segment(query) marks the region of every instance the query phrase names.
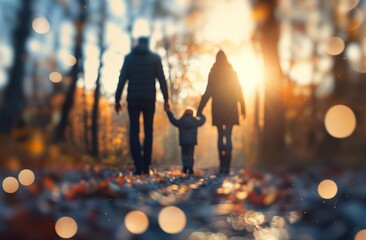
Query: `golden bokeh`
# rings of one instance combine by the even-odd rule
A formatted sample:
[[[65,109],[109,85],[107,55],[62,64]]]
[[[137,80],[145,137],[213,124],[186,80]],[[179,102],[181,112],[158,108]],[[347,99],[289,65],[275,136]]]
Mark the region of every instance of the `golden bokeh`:
[[[263,224],[265,221],[265,216],[262,212],[248,211],[244,214],[245,223],[252,225],[258,225],[256,226]]]
[[[359,0],[338,0],[333,2],[337,4],[337,10],[341,11],[342,12],[348,12],[352,10],[359,4]]]
[[[355,236],[354,240],[365,240],[366,238],[366,229],[362,229],[364,230],[360,230]]]
[[[17,179],[13,177],[8,177],[4,179],[2,183],[3,190],[7,193],[13,193],[17,191],[19,187],[19,184]]]
[[[18,178],[19,182],[23,185],[25,186],[29,186],[29,185],[33,184],[34,180],[35,180],[35,176],[33,172],[29,169],[24,169],[19,173]]]
[[[334,197],[337,193],[338,189],[336,184],[334,181],[327,179],[320,182],[320,184],[318,186],[318,192],[321,197],[325,199],[330,199]]]
[[[147,229],[149,225],[149,221],[148,218],[145,213],[144,213],[140,211],[136,210],[130,212],[126,215],[124,220],[125,224],[126,227],[128,231],[134,234],[140,234],[144,233]]]
[[[70,54],[64,54],[66,55],[62,56],[62,60],[65,66],[69,66],[70,67],[74,66],[77,62],[77,59],[75,58],[76,57]]]
[[[66,217],[60,217],[62,218],[58,219],[55,225],[55,230],[59,237],[60,236],[61,238],[65,238],[65,239],[73,237],[77,232],[78,227],[76,222],[73,218],[64,216]]]
[[[325,117],[325,126],[328,133],[332,136],[338,138],[345,138],[351,135],[355,129],[356,127],[356,119],[355,115],[352,110],[348,107],[344,105],[335,105],[328,110]]]
[[[178,208],[173,206],[168,206],[170,207],[166,207],[160,211],[158,218],[158,220],[159,224],[163,231],[170,234],[176,234],[182,231],[184,228],[186,224],[186,217],[184,213],[181,209]]]
[[[33,26],[34,31],[40,34],[44,34],[50,31],[50,25],[48,21],[45,17],[38,17],[34,19],[32,23],[32,28]]]
[[[33,155],[41,155],[45,150],[45,144],[43,139],[41,135],[39,134],[35,134],[32,138],[28,140],[27,144],[28,152]]]
[[[62,74],[58,72],[52,72],[49,74],[49,78],[51,82],[56,83],[60,82],[62,79]]]
[[[332,56],[338,55],[344,51],[345,45],[344,41],[341,38],[337,37],[336,37],[332,36],[334,37],[329,37],[326,41],[326,52],[330,55],[334,55]]]
[[[273,216],[270,222],[270,226],[276,228],[284,228],[286,224],[286,222],[284,218],[280,216]]]

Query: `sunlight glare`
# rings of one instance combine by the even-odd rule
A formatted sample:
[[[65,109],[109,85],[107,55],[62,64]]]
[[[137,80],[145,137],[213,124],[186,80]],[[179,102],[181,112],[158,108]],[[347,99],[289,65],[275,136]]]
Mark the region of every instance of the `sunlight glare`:
[[[112,15],[117,16],[123,16],[121,15],[125,14],[126,9],[125,8],[124,1],[120,0],[109,0],[109,9]]]
[[[150,34],[150,28],[149,23],[147,19],[139,18],[141,19],[136,20],[133,26],[132,36],[135,38],[144,37],[148,37]]]
[[[298,84],[303,85],[308,85],[312,83],[313,75],[314,68],[312,63],[309,61],[303,61],[295,64],[290,71],[290,77],[291,79],[296,81]]]
[[[228,40],[238,44],[239,43],[244,40],[249,40],[252,34],[254,24],[251,18],[250,10],[251,10],[249,5],[246,1],[234,0],[232,1],[226,1],[220,2],[214,6],[212,10],[208,14],[206,21],[206,24],[200,33],[204,39],[218,43]]]
[[[100,50],[97,45],[89,43],[85,44],[84,43],[84,47],[83,50],[86,58],[99,58],[100,54]]]
[[[121,44],[121,39],[122,39],[124,34],[122,30],[118,24],[114,22],[110,21],[108,21],[106,25],[105,36],[105,42],[104,42],[106,45],[107,46],[114,44],[114,45]],[[148,36],[147,34],[146,36]]]
[[[99,64],[99,59],[91,58],[87,58],[84,62],[84,67],[85,71],[84,76],[85,84],[85,88],[89,90],[93,89],[95,86],[95,82],[98,76]]]
[[[235,71],[237,72],[240,84],[243,92],[250,97],[252,97],[258,89],[260,87],[263,85],[263,77],[264,71],[262,63],[251,47],[252,46],[246,46],[239,50],[235,55],[233,54],[227,57],[230,63],[231,63]]]

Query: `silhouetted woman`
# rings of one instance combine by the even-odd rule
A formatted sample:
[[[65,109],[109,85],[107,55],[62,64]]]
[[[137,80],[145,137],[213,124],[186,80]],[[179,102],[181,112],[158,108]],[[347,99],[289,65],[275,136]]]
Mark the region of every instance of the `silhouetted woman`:
[[[240,84],[236,73],[228,61],[224,52],[221,49],[216,56],[216,61],[211,68],[208,79],[206,90],[202,97],[197,111],[197,115],[201,114],[209,99],[212,98],[212,124],[218,128],[218,145],[220,164],[219,173],[228,174],[230,171],[231,156],[233,147],[232,144],[232,131],[233,125],[239,125],[238,103],[240,103],[242,116],[245,117],[245,106]]]

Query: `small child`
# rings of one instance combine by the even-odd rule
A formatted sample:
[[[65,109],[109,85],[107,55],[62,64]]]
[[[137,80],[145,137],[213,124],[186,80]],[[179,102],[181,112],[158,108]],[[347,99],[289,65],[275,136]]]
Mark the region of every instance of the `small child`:
[[[197,118],[193,116],[193,109],[187,107],[180,119],[176,119],[171,111],[167,111],[168,116],[171,123],[179,129],[179,144],[181,147],[181,151],[182,161],[183,167],[182,172],[186,174],[193,174],[194,154],[194,149],[197,144],[197,128],[202,125],[203,125],[205,121],[205,117],[202,115]]]

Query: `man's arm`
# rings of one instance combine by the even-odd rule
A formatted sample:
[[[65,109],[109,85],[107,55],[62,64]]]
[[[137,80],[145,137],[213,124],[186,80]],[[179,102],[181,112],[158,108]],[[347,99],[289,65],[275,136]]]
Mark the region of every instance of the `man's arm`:
[[[159,57],[157,61],[156,70],[156,78],[158,79],[159,83],[164,99],[164,100],[167,104],[169,98],[167,84],[164,73],[160,57]]]
[[[119,78],[119,79],[116,92],[115,95],[115,103],[118,104],[119,104],[122,92],[123,92],[124,86],[127,80],[127,70],[126,57],[125,60],[123,64]]]

